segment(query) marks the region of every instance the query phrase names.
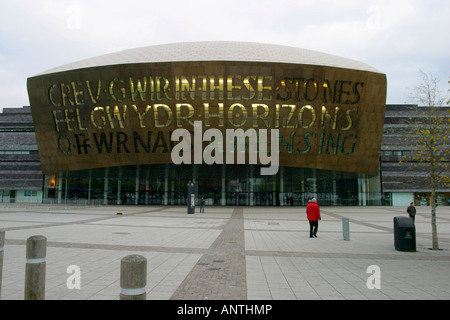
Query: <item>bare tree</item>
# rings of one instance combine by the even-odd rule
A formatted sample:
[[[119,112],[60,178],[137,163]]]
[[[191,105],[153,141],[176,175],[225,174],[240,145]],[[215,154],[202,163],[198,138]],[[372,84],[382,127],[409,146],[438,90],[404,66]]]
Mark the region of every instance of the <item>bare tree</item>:
[[[408,99],[419,104],[416,115],[417,116],[409,118],[407,131],[408,136],[404,138],[405,143],[410,143],[412,154],[403,158],[403,162],[406,162],[418,171],[424,170],[426,173],[424,179],[419,179],[431,188],[431,196],[430,200],[431,212],[432,240],[432,250],[439,250],[436,217],[436,189],[450,186],[449,169],[450,158],[449,135],[450,113],[448,108],[441,108],[449,98],[442,97],[438,87],[438,79],[434,76],[420,71],[420,81],[418,85],[412,89]]]

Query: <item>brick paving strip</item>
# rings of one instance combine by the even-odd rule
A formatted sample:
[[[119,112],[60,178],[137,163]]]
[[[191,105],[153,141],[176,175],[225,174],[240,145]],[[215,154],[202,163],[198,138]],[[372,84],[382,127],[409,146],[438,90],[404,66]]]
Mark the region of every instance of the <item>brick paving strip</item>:
[[[224,226],[222,232],[215,241],[199,260],[172,296],[170,300],[203,300],[207,299],[212,300],[247,300],[245,249],[244,226],[243,212],[243,208],[235,208],[230,219]]]

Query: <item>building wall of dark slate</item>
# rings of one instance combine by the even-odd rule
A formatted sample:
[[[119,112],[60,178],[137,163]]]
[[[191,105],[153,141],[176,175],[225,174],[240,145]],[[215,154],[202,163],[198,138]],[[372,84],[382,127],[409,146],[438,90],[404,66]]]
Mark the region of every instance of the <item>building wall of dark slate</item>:
[[[387,105],[386,108],[384,130],[380,158],[380,172],[383,192],[392,193],[415,193],[415,199],[420,198],[425,199],[432,188],[425,180],[429,175],[429,169],[427,165],[416,162],[412,166],[404,161],[410,159],[416,151],[411,145],[410,135],[406,131],[411,125],[412,120],[423,118],[421,111],[425,111],[429,108],[421,107],[419,113],[416,105]],[[437,190],[440,194],[439,200],[444,204],[449,197],[450,190],[443,185],[440,185]],[[450,118],[449,107],[441,107],[434,109],[444,118]],[[443,175],[450,175],[450,169],[443,173]],[[450,162],[448,158],[444,160]]]
[[[4,108],[0,115],[0,202],[15,202],[17,198],[22,200],[28,198],[30,202],[34,202],[42,197],[43,177],[40,164],[39,157],[31,114],[30,107],[25,107],[21,108]]]

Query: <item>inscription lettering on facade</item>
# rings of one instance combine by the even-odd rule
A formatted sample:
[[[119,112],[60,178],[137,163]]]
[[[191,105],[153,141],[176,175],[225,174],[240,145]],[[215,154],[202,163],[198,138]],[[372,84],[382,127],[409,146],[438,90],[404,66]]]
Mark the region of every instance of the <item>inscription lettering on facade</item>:
[[[90,69],[69,71],[59,74],[48,74],[30,78],[28,84],[43,172],[47,173],[113,165],[170,163],[170,154],[178,142],[171,139],[173,131],[182,128],[194,135],[194,123],[201,123],[205,130],[216,129],[225,137],[228,129],[278,130],[278,137],[280,165],[306,167],[369,173],[376,173],[378,161],[384,114],[385,76],[380,74],[327,67],[303,66],[284,66],[260,63],[261,73],[254,72],[255,66],[249,67],[243,62],[233,64],[229,69],[240,69],[241,73],[216,73],[214,61],[203,65],[204,73],[192,72],[203,68],[167,64],[156,66],[150,63],[146,66],[121,68],[112,66],[97,68],[100,72],[94,72]],[[203,141],[205,147],[214,141]],[[248,139],[245,152],[249,150]]]

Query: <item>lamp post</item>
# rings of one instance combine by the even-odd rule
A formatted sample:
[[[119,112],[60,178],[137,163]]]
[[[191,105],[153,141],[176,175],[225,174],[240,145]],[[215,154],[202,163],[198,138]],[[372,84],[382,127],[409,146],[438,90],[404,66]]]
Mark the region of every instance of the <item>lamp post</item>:
[[[194,214],[195,212],[195,184],[191,181],[189,181],[187,185],[188,194],[187,205],[187,213],[190,214]]]

